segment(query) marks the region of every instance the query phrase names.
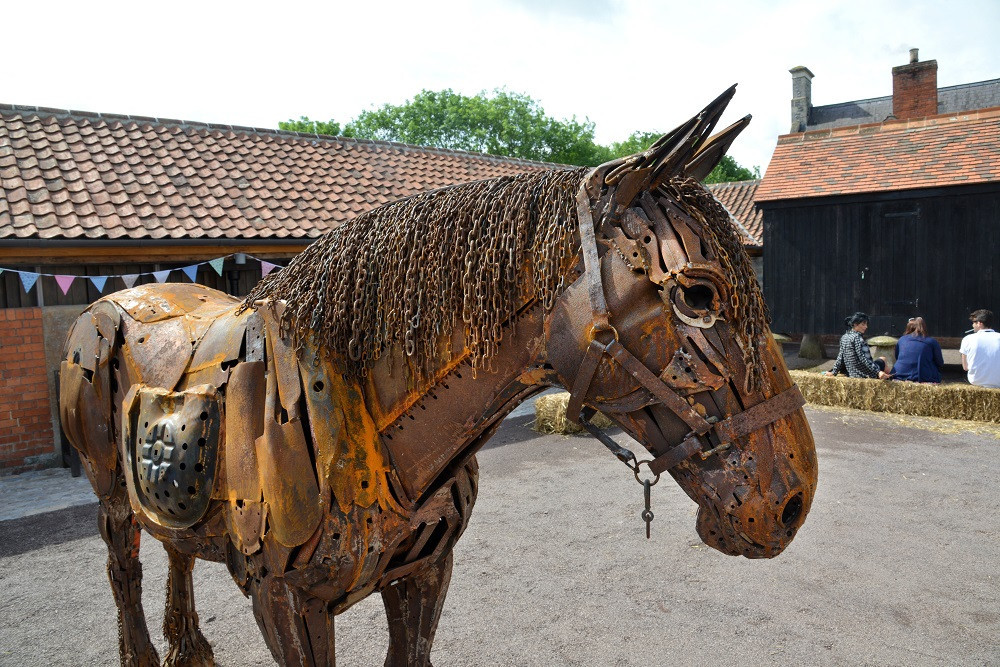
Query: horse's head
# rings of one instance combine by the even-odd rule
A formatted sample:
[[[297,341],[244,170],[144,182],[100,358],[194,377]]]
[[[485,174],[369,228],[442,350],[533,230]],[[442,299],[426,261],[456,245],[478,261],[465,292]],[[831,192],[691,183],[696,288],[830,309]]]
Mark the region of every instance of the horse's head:
[[[577,197],[583,255],[578,279],[559,297],[547,322],[547,358],[570,393],[570,419],[599,409],[648,450],[652,459],[642,477],[669,472],[699,506],[698,531],[704,542],[725,553],[755,558],[775,556],[790,542],[808,512],[817,482],[817,466],[812,435],[803,412],[801,396],[787,373],[780,350],[769,333],[765,307],[748,259],[724,209],[697,183],[718,163],[749,117],[708,138],[734,91],[734,87],[644,152],[597,167],[584,181]],[[633,465],[628,452],[619,448],[616,455]]]

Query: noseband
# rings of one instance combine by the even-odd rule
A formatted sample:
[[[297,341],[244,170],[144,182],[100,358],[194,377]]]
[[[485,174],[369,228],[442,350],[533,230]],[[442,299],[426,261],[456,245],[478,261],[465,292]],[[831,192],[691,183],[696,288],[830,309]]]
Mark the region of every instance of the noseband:
[[[586,191],[586,178],[577,193],[577,204],[585,277],[592,310],[592,320],[588,333],[589,343],[573,384],[567,408],[567,417],[581,425],[604,444],[639,477],[639,467],[645,463],[657,479],[665,472],[698,453],[703,460],[730,447],[732,443],[785,417],[802,407],[805,402],[796,384],[758,404],[720,421],[703,417],[665,382],[651,371],[618,341],[618,332],[611,324],[604,289],[589,196]],[[662,404],[674,412],[691,430],[683,440],[651,460],[638,461],[633,452],[617,443],[590,422],[596,410],[583,405],[598,367],[606,355],[613,359]],[[720,444],[710,449],[704,449],[700,438],[714,432]],[[647,509],[648,513],[648,484],[647,480]]]

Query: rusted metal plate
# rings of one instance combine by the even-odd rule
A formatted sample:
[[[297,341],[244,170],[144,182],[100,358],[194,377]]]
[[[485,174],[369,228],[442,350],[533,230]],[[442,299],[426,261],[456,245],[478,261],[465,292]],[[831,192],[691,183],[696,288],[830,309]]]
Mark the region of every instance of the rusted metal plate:
[[[268,522],[275,539],[285,547],[294,547],[303,543],[313,534],[322,517],[321,499],[302,420],[297,417],[280,424],[281,407],[278,391],[277,373],[272,365],[268,370],[263,433],[255,442],[255,450],[260,472],[261,488],[264,500],[268,506]],[[272,350],[269,338],[268,351]]]
[[[125,346],[134,366],[140,374],[141,382],[149,386],[175,389],[187,366],[192,352],[191,339],[183,316],[148,324],[126,317],[122,324]]]
[[[225,464],[230,526],[239,549],[248,555],[260,549],[260,536],[263,528],[264,510],[255,442],[263,434],[265,402],[265,367],[262,361],[240,363],[232,370],[226,392],[226,439]]]
[[[240,301],[222,292],[199,285],[178,283],[164,283],[144,285],[116,293],[109,298],[116,303],[135,320],[144,323],[151,323],[186,315],[198,318],[211,318],[237,305]]]
[[[296,415],[299,400],[302,394],[302,382],[300,378],[296,355],[292,342],[289,338],[281,336],[278,318],[282,309],[282,304],[277,304],[273,313],[270,307],[259,311],[263,316],[265,322],[267,342],[267,347],[270,356],[268,360],[269,368],[273,368],[276,373],[281,406],[291,415]]]
[[[227,311],[215,319],[202,321],[211,323],[204,334],[197,339],[194,348],[194,353],[184,377],[185,387],[205,383],[221,388],[228,380],[232,363],[238,359],[243,346],[248,314],[237,316],[231,311]]]

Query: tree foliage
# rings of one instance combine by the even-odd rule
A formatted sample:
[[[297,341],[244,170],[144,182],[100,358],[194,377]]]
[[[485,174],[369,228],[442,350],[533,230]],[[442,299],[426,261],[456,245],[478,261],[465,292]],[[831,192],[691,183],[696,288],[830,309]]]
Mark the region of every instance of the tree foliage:
[[[302,116],[297,120],[280,121],[278,124],[279,129],[283,130],[307,133],[333,136],[337,136],[341,135],[341,124],[331,119],[328,121],[317,121],[309,119],[307,116]]]
[[[334,120],[314,121],[305,116],[279,123],[279,129],[311,133],[346,136],[484,153],[522,159],[580,166],[595,166],[611,160],[645,150],[661,135],[657,132],[637,131],[625,140],[608,146],[597,144],[594,139],[594,123],[586,119],[579,121],[574,117],[561,120],[548,116],[538,102],[526,95],[499,89],[489,93],[483,92],[471,97],[447,89],[440,91],[423,91],[400,105],[385,104],[375,109],[363,111],[355,119],[343,126]],[[709,183],[759,178],[759,168],[746,169],[727,155],[705,180]]]

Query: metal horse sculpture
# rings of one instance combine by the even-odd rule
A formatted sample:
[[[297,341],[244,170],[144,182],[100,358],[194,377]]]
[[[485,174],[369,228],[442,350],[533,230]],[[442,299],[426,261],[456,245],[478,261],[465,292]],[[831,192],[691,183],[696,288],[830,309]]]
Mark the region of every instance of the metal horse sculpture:
[[[108,574],[118,611],[121,664],[159,665],[141,607],[140,528],[164,543],[170,562],[164,632],[170,645],[165,664],[213,665],[211,648],[199,630],[190,577],[195,557],[224,562],[247,597],[274,658],[283,665],[334,665],[334,616],[376,590],[383,596],[391,633],[386,665],[427,665],[452,568],[452,550],[469,519],[477,493],[476,452],[518,402],[553,384],[571,389],[570,415],[585,420],[598,408],[650,452],[643,462],[604,433],[596,433],[647,487],[667,471],[700,507],[696,527],[704,542],[728,554],[771,558],[787,546],[806,516],[816,485],[815,449],[798,392],[769,333],[759,289],[725,212],[696,181],[714,167],[748,118],[709,138],[732,89],[645,152],[589,170],[559,170],[494,179],[437,190],[372,210],[315,243],[278,274],[267,277],[243,303],[198,285],[153,285],[117,293],[95,303],[74,323],[61,371],[61,419],[100,500],[100,531],[109,548]]]

